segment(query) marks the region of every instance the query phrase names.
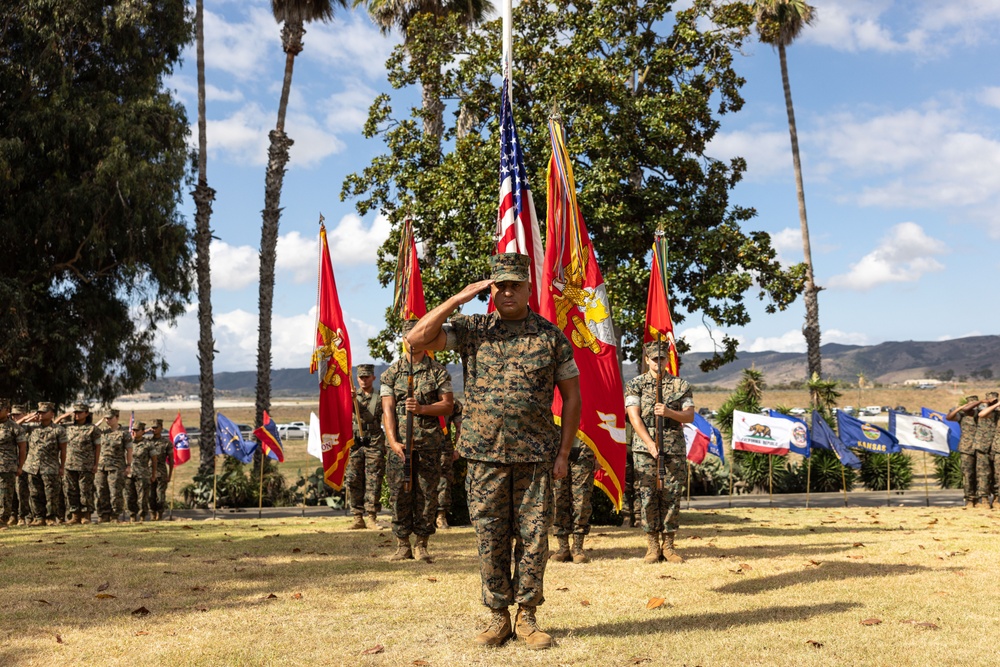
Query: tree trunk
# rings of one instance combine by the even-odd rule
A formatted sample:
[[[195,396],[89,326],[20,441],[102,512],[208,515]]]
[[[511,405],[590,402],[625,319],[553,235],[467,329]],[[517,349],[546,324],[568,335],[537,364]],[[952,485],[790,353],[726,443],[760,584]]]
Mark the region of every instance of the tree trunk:
[[[271,337],[276,249],[281,211],[280,204],[282,186],[290,148],[294,142],[284,133],[284,125],[295,57],[302,49],[303,24],[299,21],[283,26],[282,37],[286,58],[283,86],[279,105],[276,129],[269,133],[270,143],[265,181],[265,206],[263,213],[260,253],[258,349],[255,415],[255,426],[262,424],[263,412],[270,407]]]
[[[196,5],[198,104],[198,183],[193,194],[196,205],[195,224],[196,268],[198,295],[199,343],[198,347],[200,398],[199,474],[205,475],[214,473],[215,430],[214,411],[214,356],[213,321],[211,297],[210,252],[211,234],[210,220],[215,191],[207,185],[207,136],[203,9],[203,0],[197,0]]]
[[[439,140],[443,133],[444,125],[443,117],[444,105],[440,98],[440,92],[439,87],[436,83],[432,84],[424,83],[422,86],[422,108],[424,113],[423,126],[425,136],[434,136]]]
[[[778,48],[790,135],[802,239],[803,243],[804,262],[806,266],[806,282],[804,296],[806,311],[803,333],[807,344],[808,377],[816,376],[821,377],[821,335],[818,310],[818,296],[819,288],[815,285],[807,218],[804,190],[796,127],[787,66],[785,45],[779,44]]]

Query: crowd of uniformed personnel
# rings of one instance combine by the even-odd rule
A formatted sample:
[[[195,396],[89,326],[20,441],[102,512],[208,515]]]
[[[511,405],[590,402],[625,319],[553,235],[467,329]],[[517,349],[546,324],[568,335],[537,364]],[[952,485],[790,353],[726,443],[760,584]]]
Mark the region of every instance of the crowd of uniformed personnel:
[[[1000,509],[1000,491],[997,486],[1000,481],[1000,442],[996,439],[1000,431],[997,426],[1000,409],[997,392],[990,392],[985,395],[985,401],[974,395],[966,397],[962,404],[949,412],[945,419],[957,422],[960,427],[959,451],[963,482],[965,506],[993,509]]]
[[[120,421],[120,412],[113,408],[105,409],[96,423],[88,403],[74,403],[71,410],[57,416],[54,403],[41,401],[33,412],[24,405],[13,405],[9,399],[0,398],[0,529],[17,526],[72,525],[96,523],[120,523],[130,521],[161,520],[167,508],[167,486],[173,473],[173,449],[168,439],[164,437],[162,420],[152,421],[149,429],[143,421],[134,423],[131,433]]]

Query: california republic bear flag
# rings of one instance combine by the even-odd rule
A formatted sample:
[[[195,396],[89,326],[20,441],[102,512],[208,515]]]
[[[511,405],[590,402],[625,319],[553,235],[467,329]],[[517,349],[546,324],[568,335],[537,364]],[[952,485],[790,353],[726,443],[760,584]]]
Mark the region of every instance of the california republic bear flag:
[[[552,153],[548,169],[547,204],[547,240],[541,285],[540,314],[560,328],[571,342],[580,375],[582,407],[578,437],[595,453],[599,466],[595,473],[595,484],[605,491],[618,510],[622,504],[626,456],[624,396],[610,307],[603,280],[584,221],[577,206],[572,168],[564,143],[562,127],[555,121],[549,121]],[[552,408],[558,424],[562,409],[562,396],[556,391]]]
[[[310,367],[310,373],[320,373],[319,418],[323,470],[325,482],[336,491],[341,489],[350,450],[353,443],[353,412],[350,344],[339,301],[333,272],[325,226],[321,223],[320,234],[319,282],[315,347]]]
[[[792,442],[803,443],[809,441],[806,426],[784,419],[738,411],[734,411],[732,433],[733,449],[773,455],[787,455]]]

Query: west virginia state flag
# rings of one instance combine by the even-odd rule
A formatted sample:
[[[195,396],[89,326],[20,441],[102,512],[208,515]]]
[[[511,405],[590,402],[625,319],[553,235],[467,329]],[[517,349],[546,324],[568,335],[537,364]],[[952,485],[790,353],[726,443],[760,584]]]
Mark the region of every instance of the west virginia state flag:
[[[353,404],[351,374],[352,365],[349,340],[340,305],[335,282],[325,227],[321,223],[320,239],[318,311],[315,349],[311,360],[310,373],[320,373],[319,408],[319,418],[323,468],[325,482],[336,491],[341,489],[349,453],[353,442]]]
[[[668,353],[668,372],[676,377],[679,369],[679,359],[675,343],[673,325],[667,294],[667,278],[666,274],[667,256],[667,242],[658,232],[653,245],[653,259],[647,301],[645,328],[643,342],[663,341]]]
[[[595,484],[607,494],[618,510],[622,504],[626,455],[624,397],[610,307],[603,280],[585,224],[577,206],[572,169],[564,143],[562,128],[557,122],[550,121],[550,134],[553,152],[548,168],[547,217],[547,240],[541,284],[540,314],[563,330],[573,347],[575,360],[580,371],[582,409],[578,437],[594,451],[600,467],[595,471]],[[556,391],[552,408],[556,422],[560,423],[562,396]]]
[[[398,252],[395,285],[394,309],[403,320],[419,320],[427,313],[427,309],[411,220],[407,220],[404,224]]]

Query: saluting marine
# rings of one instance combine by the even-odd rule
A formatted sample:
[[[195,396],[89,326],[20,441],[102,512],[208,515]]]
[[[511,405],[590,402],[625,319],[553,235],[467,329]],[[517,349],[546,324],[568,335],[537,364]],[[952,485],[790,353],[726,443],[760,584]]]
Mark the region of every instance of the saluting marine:
[[[104,426],[101,432],[101,449],[95,481],[98,493],[98,511],[102,524],[108,523],[113,519],[115,523],[119,523],[124,512],[125,502],[124,494],[126,478],[131,472],[133,447],[132,434],[119,423],[119,409],[107,408],[104,413]]]
[[[21,474],[26,455],[26,445],[27,439],[24,431],[10,416],[11,402],[5,398],[0,398],[0,529],[16,525],[18,521],[14,504],[16,496],[16,480]]]
[[[40,402],[35,416],[40,423],[30,425],[27,457],[23,470],[29,474],[29,481],[31,509],[33,517],[32,526],[54,525],[58,523],[61,488],[60,479],[64,473],[67,439],[65,430],[61,425],[54,423],[54,405],[49,402]]]
[[[67,439],[65,484],[66,482],[66,503],[68,511],[72,516],[68,524],[90,524],[93,512],[94,480],[101,448],[99,429],[94,425],[89,405],[85,403],[77,403],[72,406],[73,416],[73,424],[66,427]]]

